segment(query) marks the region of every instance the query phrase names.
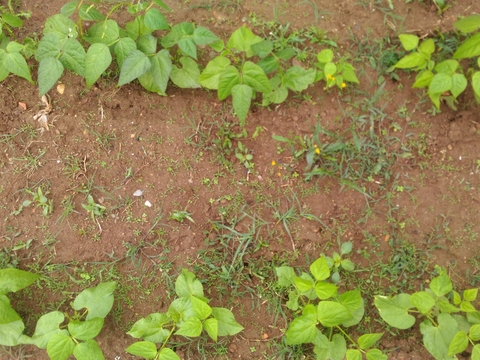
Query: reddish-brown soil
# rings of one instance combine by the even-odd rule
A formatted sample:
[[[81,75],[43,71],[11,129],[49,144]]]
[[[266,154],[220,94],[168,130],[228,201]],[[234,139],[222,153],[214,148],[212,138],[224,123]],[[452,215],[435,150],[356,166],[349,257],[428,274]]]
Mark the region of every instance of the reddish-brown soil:
[[[53,110],[48,131],[40,132],[33,117],[42,107],[36,87],[12,75],[0,84],[0,194],[0,246],[4,248],[1,258],[18,261],[21,268],[30,266],[48,276],[49,282],[71,281],[63,292],[33,290],[27,298],[16,297],[17,308],[27,319],[35,313],[28,308],[35,303],[35,310],[66,309],[75,292],[108,277],[125,283],[114,307],[115,317],[109,316],[98,339],[107,359],[130,359],[124,350],[134,340],[124,333],[137,319],[155,311],[165,311],[173,296],[171,281],[183,266],[195,271],[205,282],[206,293],[214,305],[230,307],[245,330],[240,334],[223,342],[226,354],[218,353],[217,358],[232,359],[283,358],[277,353],[287,323],[274,315],[282,295],[271,287],[274,267],[283,264],[303,266],[323,253],[338,251],[338,242],[353,241],[357,273],[345,281],[347,288],[359,284],[369,297],[374,291],[417,290],[430,278],[435,264],[446,268],[459,290],[478,283],[480,192],[480,111],[469,89],[460,98],[456,113],[442,103],[441,113],[433,115],[431,102],[419,91],[411,89],[414,74],[396,71],[399,81],[391,79],[380,64],[379,40],[385,48],[398,43],[396,35],[405,31],[424,37],[452,30],[452,24],[458,17],[480,12],[480,3],[475,0],[457,1],[440,17],[431,1],[406,3],[402,0],[394,1],[394,12],[388,10],[387,1],[357,1],[275,2],[250,0],[234,2],[165,1],[174,11],[168,15],[169,22],[192,21],[204,25],[225,39],[244,22],[261,35],[261,19],[289,23],[291,31],[315,25],[338,43],[342,52],[350,53],[361,83],[342,92],[325,92],[320,84],[308,89],[303,99],[291,95],[282,106],[266,108],[254,104],[247,118],[247,138],[240,139],[254,157],[255,170],[249,174],[232,151],[221,151],[222,131],[241,132],[229,101],[220,102],[212,91],[168,88],[166,98],[148,93],[136,82],[117,89],[113,75],[104,77],[88,92],[82,79],[69,73],[62,76],[65,92],[50,91]],[[356,128],[359,134],[375,134],[382,145],[383,153],[365,152],[365,158],[372,162],[388,159],[383,171],[351,177],[361,191],[334,178],[316,176],[309,183],[304,181],[305,158],[295,160],[287,144],[274,141],[271,135],[310,137],[316,124],[351,141],[349,129]],[[423,347],[418,332],[397,332],[382,343],[392,359],[430,359]],[[58,12],[65,1],[21,1],[20,7],[33,13],[19,37],[41,33],[45,19]],[[32,197],[25,192],[41,185],[55,205],[51,217],[42,217],[41,209],[31,206],[17,212],[23,201]],[[88,192],[106,208],[106,215],[93,221],[82,207]],[[286,213],[291,208],[319,217],[324,224],[299,216],[284,226],[275,215]],[[242,234],[251,232],[253,239],[240,261],[234,261]],[[170,220],[171,211],[187,209],[195,223]],[[202,359],[194,345],[177,350],[186,359]],[[76,211],[62,219],[63,200],[71,199]],[[37,359],[47,358],[44,351],[28,348],[23,350]],[[221,266],[230,268],[230,282],[220,280]],[[369,317],[378,318],[368,297]],[[254,217],[264,225],[254,230]],[[334,141],[332,137],[322,136],[320,142]],[[218,224],[234,228],[229,234]],[[132,196],[137,189],[144,193],[139,197]],[[258,138],[251,136],[259,128]]]

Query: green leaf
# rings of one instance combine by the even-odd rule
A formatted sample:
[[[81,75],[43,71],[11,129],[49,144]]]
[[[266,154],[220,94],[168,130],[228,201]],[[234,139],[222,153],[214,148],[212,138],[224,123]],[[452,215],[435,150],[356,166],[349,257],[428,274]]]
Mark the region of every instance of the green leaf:
[[[0,295],[0,345],[9,346],[14,346],[19,344],[19,339],[22,334],[25,327],[23,322],[21,318],[11,306],[8,297],[4,295]]]
[[[148,57],[144,53],[139,50],[133,50],[127,57],[124,61],[120,73],[120,78],[119,76],[118,86],[121,86],[132,81],[137,78],[144,74],[150,69],[152,65]]]
[[[53,33],[58,37],[59,41],[63,43],[66,39],[71,38],[75,38],[79,35],[76,30],[76,23],[72,20],[66,17],[61,14],[57,14],[49,17],[45,23],[44,29],[43,31],[44,35],[48,34]]]
[[[104,44],[100,43],[96,43],[91,45],[87,52],[85,60],[85,75],[86,83],[88,90],[93,85],[104,72],[108,68],[112,61],[112,57],[109,50],[108,46]]]
[[[0,47],[0,81],[2,81],[8,76],[10,72],[3,66],[3,61],[6,55],[6,52],[2,49]]]
[[[4,57],[3,64],[8,71],[27,80],[31,83],[34,83],[31,77],[29,68],[27,63],[23,56],[19,53],[6,53]]]
[[[428,39],[424,41],[419,45],[418,50],[421,53],[427,58],[429,59],[431,54],[435,51],[435,43],[433,39]]]
[[[472,36],[463,42],[458,48],[455,52],[453,56],[454,59],[459,59],[470,58],[475,57],[480,55],[480,33],[477,33]]]
[[[152,65],[150,69],[146,74],[142,75],[139,79],[140,82],[147,90],[156,92],[162,95],[166,95],[165,93],[170,75],[172,70],[172,64],[169,51],[165,49],[163,49],[150,59]],[[151,88],[146,87],[146,82],[148,76],[152,84]]]
[[[205,302],[192,295],[190,295],[190,300],[192,305],[192,309],[198,319],[203,320],[210,316],[210,315],[212,311],[211,307]]]
[[[168,348],[164,348],[160,350],[158,360],[181,360],[179,356],[175,354],[176,353],[172,350]],[[157,0],[153,0],[155,1]]]
[[[196,337],[200,336],[201,333],[203,328],[202,324],[200,320],[194,317],[190,317],[192,318],[189,318],[178,326],[180,328],[174,333],[177,335],[182,335],[188,337]]]
[[[375,333],[365,334],[359,337],[357,341],[360,348],[364,350],[370,348],[382,337],[384,333],[380,333]]]
[[[161,343],[169,336],[169,331],[163,328],[163,326],[172,322],[172,321],[166,314],[162,313],[152,313],[146,317],[139,320],[133,325],[131,329],[127,334],[135,338],[142,338],[151,342],[156,343]]]
[[[231,91],[233,108],[234,108],[236,114],[240,120],[241,126],[243,126],[244,122],[249,110],[253,92],[252,88],[248,85],[244,84],[237,84],[232,87]]]
[[[150,8],[145,14],[144,21],[145,25],[151,29],[154,30],[167,30],[170,28],[166,19],[164,16],[158,9],[154,8]]]
[[[284,86],[294,91],[300,92],[308,88],[308,86],[314,82],[316,73],[314,69],[304,69],[299,66],[293,66],[288,68],[284,75]]]
[[[464,33],[470,33],[475,31],[479,29],[480,25],[480,15],[471,15],[459,20],[454,23],[454,27]]]
[[[430,310],[435,304],[435,300],[429,293],[425,291],[420,291],[422,292],[417,292],[412,294],[410,298],[410,300],[411,304],[417,308],[422,314],[427,314]]]
[[[330,75],[332,76],[336,74],[337,70],[337,66],[332,62],[325,64],[324,70],[325,76]]]
[[[339,303],[331,301],[321,301],[317,307],[317,318],[323,326],[328,327],[332,327],[337,326],[351,319],[352,315],[348,312],[345,306]]]
[[[214,318],[209,318],[203,323],[203,327],[211,338],[216,342],[217,342],[218,336],[218,321]]]
[[[378,349],[372,349],[368,351],[366,355],[367,360],[388,360],[388,356],[384,354]]]
[[[105,318],[111,309],[114,301],[113,293],[116,287],[116,282],[109,282],[101,283],[95,287],[84,290],[78,295],[72,305],[73,309],[78,311],[86,307],[88,311],[86,318],[88,320],[96,318]]]
[[[92,44],[92,46],[99,43],[104,44],[109,46],[113,44],[119,37],[119,28],[117,22],[113,20],[109,19],[108,20],[102,21],[95,24],[89,29],[87,34],[84,38],[86,41]]]
[[[238,71],[235,67],[230,65],[225,68],[220,75],[219,79],[218,88],[218,96],[219,100],[223,100],[228,97],[231,93],[231,89],[236,85],[240,83],[240,75]]]
[[[415,35],[407,34],[400,34],[399,37],[403,47],[406,51],[410,51],[414,49],[418,46],[419,42],[419,38]]]
[[[438,326],[433,326],[430,321],[426,320],[420,324],[420,331],[423,336],[423,342],[428,351],[437,359],[452,359],[448,355],[448,348],[455,336],[458,330],[458,326],[455,320],[450,314],[440,313],[437,319],[438,323]]]
[[[231,49],[235,49],[246,52],[247,57],[251,57],[255,54],[251,46],[264,40],[256,35],[249,29],[245,25],[240,28],[234,31],[229,39],[227,43],[227,47]]]
[[[330,342],[325,336],[321,335],[316,338],[314,342],[315,345],[314,352],[317,356],[317,359],[321,359],[342,360],[345,358],[346,350],[346,343],[345,339],[342,335],[338,334],[334,334]]]
[[[462,352],[465,351],[468,346],[469,343],[468,338],[466,333],[462,331],[458,331],[455,335],[448,348],[448,356],[451,356]]]
[[[98,344],[95,340],[90,339],[80,343],[75,346],[73,353],[76,359],[77,360],[106,360]]]
[[[472,349],[472,353],[471,360],[480,360],[480,344],[476,344]]]
[[[346,359],[349,360],[362,360],[362,354],[359,350],[353,349],[348,349],[346,352]]]
[[[63,313],[59,311],[53,311],[40,317],[36,325],[35,331],[28,343],[33,344],[42,349],[46,348],[48,342],[51,337],[56,334],[62,333],[68,336],[68,331],[60,329],[60,324],[62,324],[65,318]]]
[[[61,76],[63,74],[64,68],[62,64],[59,59],[53,58],[46,58],[40,61],[38,72],[38,80],[40,96],[42,96],[48,92],[52,88],[56,82]]]
[[[186,269],[182,269],[182,273],[177,279],[175,285],[175,289],[177,296],[182,297],[188,297],[192,295],[199,297],[204,297],[203,287],[200,281],[196,277],[193,273]]]
[[[469,301],[474,301],[477,299],[478,293],[478,288],[474,288],[472,289],[464,290],[463,295],[464,300]]]
[[[313,280],[313,279],[305,277],[295,277],[294,282],[295,287],[299,290],[300,293],[305,293],[314,289],[315,284]]]
[[[210,44],[216,42],[220,39],[212,32],[208,29],[204,27],[200,26],[197,26],[194,31],[193,35],[193,39],[196,45],[205,45]]]
[[[252,45],[251,48],[255,54],[256,55],[260,58],[264,58],[265,57],[273,51],[273,42],[269,40],[264,40],[260,42]]]
[[[208,44],[208,46],[212,49],[217,52],[219,52],[223,51],[224,47],[224,43],[223,40],[220,39],[212,43]]]
[[[78,0],[74,0],[76,1],[71,1],[62,6],[60,13],[67,18],[71,16],[74,12],[75,11],[78,4]]]
[[[86,53],[82,45],[75,39],[69,37],[64,44],[62,55],[59,59],[64,67],[74,72],[79,75],[84,76],[85,70],[85,63]]]
[[[38,48],[35,54],[35,58],[38,62],[46,58],[51,57],[55,57],[60,54],[61,44],[59,39],[57,35],[53,33],[45,35],[39,43]]]
[[[421,88],[429,86],[434,76],[433,72],[429,70],[423,70],[417,74],[415,83],[412,86],[412,88]]]
[[[149,34],[147,34],[140,36],[137,40],[137,46],[139,50],[148,55],[150,55],[156,53],[157,47],[157,39],[153,36]]]
[[[474,73],[472,77],[472,87],[475,93],[479,98],[480,96],[480,72],[478,71]]]
[[[6,13],[2,11],[1,18],[3,21],[12,27],[20,27],[23,25],[23,21],[17,16],[12,14]]]
[[[204,70],[200,75],[199,80],[200,84],[205,88],[216,90],[218,90],[219,81],[220,75],[224,69],[230,65],[230,61],[227,57],[218,56],[209,62]]]
[[[95,338],[100,332],[103,326],[104,322],[103,318],[96,317],[89,320],[83,321],[71,320],[68,324],[68,331],[75,339],[80,340],[86,340]]]
[[[248,85],[254,89],[260,92],[267,93],[271,91],[270,84],[269,80],[262,68],[250,61],[246,61],[242,68],[243,80],[244,84]]]
[[[7,45],[6,50],[8,53],[17,52],[19,53],[20,52],[25,48],[25,46],[15,41],[10,41]]]
[[[101,21],[105,19],[105,16],[98,11],[93,5],[89,5],[85,4],[79,8],[79,16],[82,20],[89,21]]]
[[[320,281],[315,284],[315,291],[318,298],[322,300],[326,300],[333,297],[337,294],[338,289],[336,285],[327,282],[321,281]]]
[[[359,84],[359,81],[355,73],[355,69],[354,68],[351,64],[347,63],[345,63],[341,66],[343,67],[341,71],[342,77],[343,75],[343,80],[348,82],[355,83]]]
[[[236,322],[233,314],[230,310],[223,308],[216,307],[212,307],[212,315],[218,322],[218,336],[223,336],[234,335],[238,333],[244,329],[241,325]]]
[[[364,308],[364,302],[361,296],[361,292],[358,290],[352,290],[341,294],[338,298],[339,303],[343,305],[351,316],[349,320],[342,322],[342,326],[347,327],[351,326],[356,325],[360,322],[363,317],[365,309]]]
[[[194,38],[183,38],[178,41],[178,45],[183,54],[187,55],[191,57],[196,60],[197,60],[197,52],[195,43],[193,39]]]
[[[46,349],[50,359],[61,360],[68,360],[73,353],[76,344],[75,343],[70,336],[63,334],[54,334],[50,339],[47,344]]]
[[[280,86],[276,88],[272,88],[272,92],[268,93],[263,93],[263,99],[262,106],[267,106],[271,103],[279,104],[283,102],[287,99],[288,95],[288,90],[285,86]]]
[[[27,287],[37,280],[40,276],[29,272],[12,268],[0,269],[0,295],[6,294],[10,292],[17,292],[17,291]]]
[[[479,341],[480,339],[480,324],[475,324],[471,326],[469,330],[469,334],[470,338],[474,341]]]
[[[428,93],[429,96],[432,102],[437,108],[438,110],[440,107],[440,98],[442,94],[443,93]]]
[[[355,267],[354,263],[350,260],[349,259],[345,259],[341,261],[341,265],[344,270],[349,271],[353,271]]]
[[[435,65],[434,70],[438,73],[444,73],[451,76],[454,74],[457,69],[459,65],[458,61],[450,59],[449,59]]]
[[[317,281],[319,281],[327,279],[330,275],[330,270],[327,263],[326,259],[322,256],[313,262],[310,266],[310,271]]]
[[[125,38],[120,38],[118,42],[115,44],[114,51],[116,58],[118,66],[121,68],[124,61],[131,52],[137,49],[137,46],[134,40],[129,37],[123,37]]]
[[[147,359],[153,359],[156,357],[157,353],[157,349],[155,344],[151,342],[147,341],[139,341],[141,342],[136,342],[131,345],[127,348],[125,349],[127,353]]]
[[[305,306],[302,315],[297,317],[290,323],[286,332],[286,341],[287,345],[294,345],[312,342],[316,336],[317,330],[316,326],[317,322],[314,305],[310,304]]]
[[[125,25],[125,29],[127,33],[127,36],[135,40],[140,36],[148,34],[152,34],[153,30],[147,27],[144,22],[144,17],[142,16],[136,16],[134,20],[130,22]]]
[[[422,68],[426,67],[428,61],[423,54],[415,52],[410,54],[409,54],[400,59],[394,66],[396,68],[404,69],[417,68]]]
[[[317,54],[317,58],[320,63],[329,63],[333,61],[334,55],[333,51],[330,49],[325,49],[323,50]]]
[[[430,288],[438,297],[443,296],[452,291],[452,283],[445,270],[442,270],[441,274],[433,279],[432,280],[429,286]],[[439,90],[434,92],[441,92],[449,90],[449,89],[445,90]],[[439,86],[439,88],[446,88],[446,86],[444,87]],[[433,81],[432,79],[432,84],[435,80],[435,77]],[[438,75],[442,75],[437,73],[436,78]]]
[[[200,84],[198,82],[200,74],[200,71],[197,64],[194,60],[189,57],[180,57],[180,62],[183,66],[183,68],[179,68],[174,65],[170,74],[170,78],[174,84],[181,88],[199,88]]]
[[[468,82],[466,78],[463,74],[454,74],[452,77],[452,85],[451,90],[450,90],[455,99],[466,89]]]
[[[449,75],[442,73],[437,73],[433,78],[429,86],[428,93],[442,93],[448,91],[452,88],[452,77]],[[441,295],[436,295],[439,296],[443,296]],[[450,288],[451,290],[451,285]]]
[[[407,329],[415,324],[415,318],[407,312],[413,307],[410,301],[410,295],[406,294],[400,294],[392,298],[384,296],[376,295],[374,301],[375,305],[378,309],[381,317],[390,325],[400,329]]]
[[[286,303],[287,308],[293,311],[294,311],[298,310],[299,306],[298,300],[300,296],[300,294],[296,291],[290,291],[288,295],[289,300]]]
[[[170,32],[165,36],[161,40],[162,46],[166,48],[170,48],[177,44],[181,39],[186,38],[190,38],[193,36],[195,28],[194,24],[190,22],[183,22],[173,26]]]

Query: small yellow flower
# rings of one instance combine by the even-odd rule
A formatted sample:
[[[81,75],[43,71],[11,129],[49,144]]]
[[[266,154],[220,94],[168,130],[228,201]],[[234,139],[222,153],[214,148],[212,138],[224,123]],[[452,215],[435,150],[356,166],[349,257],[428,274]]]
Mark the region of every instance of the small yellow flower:
[[[335,77],[331,76],[330,78],[333,82],[335,79]]]
[[[278,177],[281,177],[281,173],[279,172],[277,173]]]
[[[276,161],[274,160],[272,160],[271,165],[274,166],[276,165]]]
[[[344,88],[347,86],[345,82],[342,82],[341,87]]]
[[[316,154],[320,154],[321,151],[320,150],[317,146],[315,150]]]

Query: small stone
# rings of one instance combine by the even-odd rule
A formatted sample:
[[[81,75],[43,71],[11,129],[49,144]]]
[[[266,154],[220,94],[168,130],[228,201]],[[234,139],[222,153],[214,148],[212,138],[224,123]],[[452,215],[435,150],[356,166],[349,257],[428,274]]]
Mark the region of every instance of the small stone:
[[[143,191],[141,190],[136,190],[133,194],[133,196],[139,197],[143,195]]]
[[[145,206],[150,207],[152,207],[152,205],[148,200],[146,201],[145,202]]]

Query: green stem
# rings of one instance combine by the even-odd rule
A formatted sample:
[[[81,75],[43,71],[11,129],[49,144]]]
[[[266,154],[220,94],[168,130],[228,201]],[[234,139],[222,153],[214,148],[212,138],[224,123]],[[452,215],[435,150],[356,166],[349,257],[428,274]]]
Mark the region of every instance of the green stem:
[[[171,329],[169,334],[163,343],[159,351],[161,351],[167,344],[169,339],[173,333],[176,328],[176,324],[174,322],[172,329]]]

